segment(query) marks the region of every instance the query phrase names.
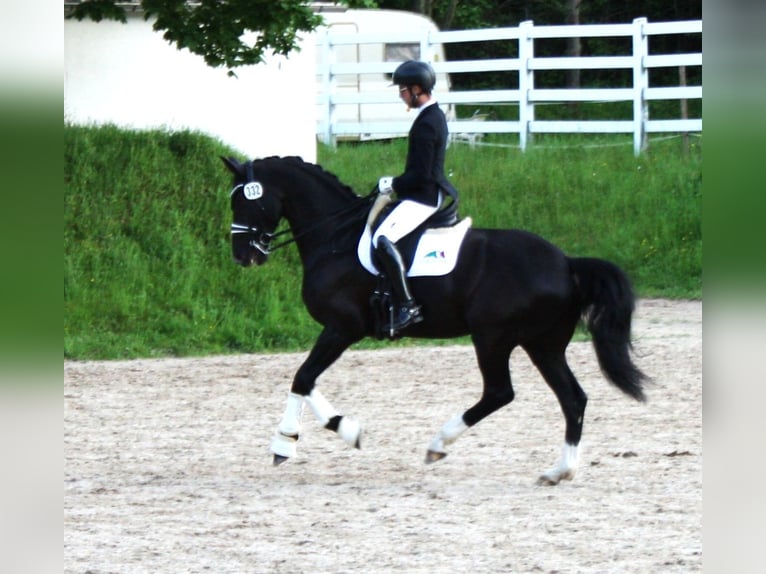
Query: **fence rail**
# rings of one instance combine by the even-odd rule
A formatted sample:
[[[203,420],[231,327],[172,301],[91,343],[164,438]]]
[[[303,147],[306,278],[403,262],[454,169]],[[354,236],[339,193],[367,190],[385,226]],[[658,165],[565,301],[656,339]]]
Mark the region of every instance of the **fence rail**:
[[[372,62],[336,63],[332,54],[335,47],[347,45],[402,42],[419,43],[421,54],[434,54],[434,46],[462,42],[495,41],[518,41],[518,58],[508,58],[431,62],[436,72],[451,74],[506,71],[517,72],[519,89],[501,89],[439,92],[438,98],[441,105],[470,104],[518,104],[519,121],[474,120],[450,118],[449,129],[452,134],[518,133],[521,150],[526,149],[534,133],[618,133],[633,134],[634,153],[638,155],[646,148],[648,133],[685,133],[702,131],[702,118],[650,119],[649,101],[702,99],[702,86],[649,87],[649,74],[652,69],[672,67],[702,67],[702,53],[649,54],[650,36],[681,34],[703,34],[700,20],[655,23],[639,18],[628,24],[545,26],[536,26],[530,21],[522,22],[518,27],[419,33],[354,34],[327,32],[319,35],[320,53],[324,54],[318,73],[321,77],[323,89],[317,99],[320,109],[317,133],[322,141],[334,145],[337,137],[359,134],[407,134],[411,121],[338,122],[334,118],[333,107],[345,104],[371,105],[398,102],[396,91],[341,93],[334,92],[334,78],[342,74],[391,74],[399,62],[376,61]],[[632,54],[626,55],[571,57],[535,57],[535,40],[555,38],[583,38],[588,37],[631,37]],[[543,89],[535,87],[535,72],[554,70],[632,70],[632,87]],[[537,120],[535,106],[563,102],[633,102],[632,120]]]

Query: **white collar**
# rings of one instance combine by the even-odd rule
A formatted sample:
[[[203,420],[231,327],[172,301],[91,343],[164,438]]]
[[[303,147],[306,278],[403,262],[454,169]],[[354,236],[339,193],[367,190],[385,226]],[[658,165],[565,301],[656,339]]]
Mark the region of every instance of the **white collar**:
[[[431,98],[430,100],[418,108],[417,109],[417,113],[419,114],[425,109],[428,107],[437,103],[435,99]]]

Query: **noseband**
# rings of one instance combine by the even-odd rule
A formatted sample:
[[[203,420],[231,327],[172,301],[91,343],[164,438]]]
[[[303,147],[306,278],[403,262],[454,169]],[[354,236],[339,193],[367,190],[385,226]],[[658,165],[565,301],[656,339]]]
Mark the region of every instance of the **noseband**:
[[[249,226],[236,223],[231,223],[231,235],[244,234],[248,234],[250,240],[248,244],[266,255],[270,254],[270,244],[275,236],[274,234],[260,229],[256,226]]]

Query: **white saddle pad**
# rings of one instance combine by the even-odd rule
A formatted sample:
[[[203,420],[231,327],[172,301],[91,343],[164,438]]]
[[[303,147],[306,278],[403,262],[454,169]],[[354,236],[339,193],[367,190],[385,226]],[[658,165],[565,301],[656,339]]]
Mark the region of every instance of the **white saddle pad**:
[[[422,236],[418,244],[412,264],[408,272],[408,277],[427,276],[437,276],[449,274],[455,267],[460,247],[467,231],[471,227],[472,221],[468,216],[452,227],[432,229],[427,230]],[[372,232],[367,224],[358,244],[358,253],[359,261],[366,270],[377,276],[379,272],[371,260],[371,248]]]

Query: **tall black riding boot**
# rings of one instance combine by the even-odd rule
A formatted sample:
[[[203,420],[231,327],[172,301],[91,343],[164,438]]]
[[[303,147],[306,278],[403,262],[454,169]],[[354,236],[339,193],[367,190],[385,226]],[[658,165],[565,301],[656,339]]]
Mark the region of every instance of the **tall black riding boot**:
[[[411,294],[407,280],[404,262],[396,246],[385,236],[381,236],[378,241],[376,254],[392,284],[392,288],[396,301],[392,325],[386,325],[385,330],[393,334],[413,324],[423,321],[420,307],[415,301]]]

